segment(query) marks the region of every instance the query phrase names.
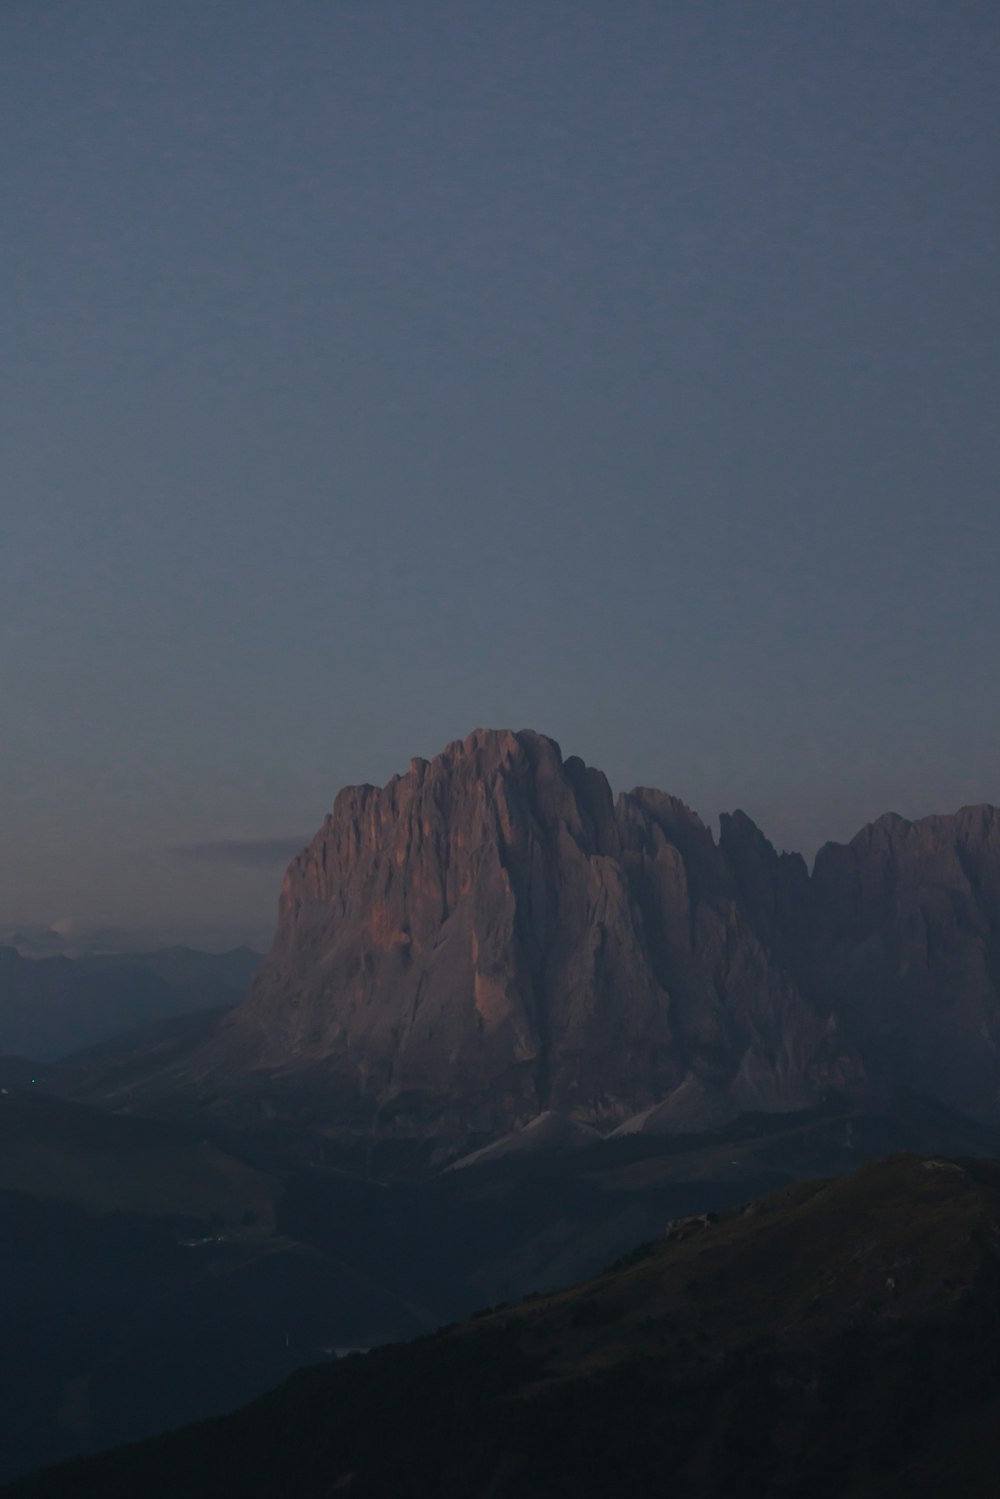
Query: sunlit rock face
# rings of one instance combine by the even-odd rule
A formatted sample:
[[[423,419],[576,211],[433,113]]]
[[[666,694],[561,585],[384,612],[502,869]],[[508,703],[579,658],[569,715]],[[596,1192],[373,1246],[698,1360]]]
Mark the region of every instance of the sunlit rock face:
[[[208,1062],[285,1076],[322,1070],[343,1108],[386,1127],[494,1132],[516,1126],[548,1108],[607,1128],[661,1101],[695,1077],[744,1108],[790,1108],[813,1102],[826,1087],[857,1077],[860,1067],[827,1017],[812,1009],[775,953],[772,861],[782,862],[747,819],[747,838],[760,841],[756,905],[741,890],[752,874],[733,863],[693,812],[662,792],[639,790],[613,801],[606,778],[535,732],[479,731],[384,786],[346,788],[310,846],[291,864],[283,887],[276,940],[248,1001],[214,1044]],[[790,882],[807,879],[796,864]]]
[[[822,849],[811,876],[799,855],[779,854],[744,813],[723,816],[718,840],[688,807],[661,791],[639,788],[614,800],[604,776],[534,732],[478,731],[382,787],[349,787],[285,877],[276,940],[248,998],[193,1061],[197,1079],[242,1080],[309,1100],[309,1109],[340,1127],[452,1138],[501,1135],[548,1110],[606,1131],[644,1115],[643,1128],[709,1128],[740,1110],[778,1111],[810,1106],[831,1090],[914,1089],[990,1120],[1000,1118],[1000,813],[986,806],[914,823],[883,817],[847,845]]]

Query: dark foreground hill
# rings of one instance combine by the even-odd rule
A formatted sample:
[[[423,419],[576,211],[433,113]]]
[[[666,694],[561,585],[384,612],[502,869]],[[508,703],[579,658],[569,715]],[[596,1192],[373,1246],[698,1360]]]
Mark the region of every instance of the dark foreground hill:
[[[322,1163],[322,1142],[315,1142],[307,1164],[295,1165],[305,1142],[262,1135],[210,1142],[181,1124],[112,1114],[43,1095],[10,1073],[0,1106],[0,1482],[33,1468],[234,1409],[307,1364],[334,1360],[340,1351],[398,1341],[469,1316],[478,1308],[579,1282],[659,1232],[668,1218],[720,1210],[798,1179],[850,1171],[861,1161],[893,1151],[1000,1156],[1000,1132],[919,1099],[886,1100],[880,1110],[831,1106],[802,1114],[745,1116],[724,1129],[699,1136],[634,1135],[590,1141],[547,1139],[536,1149],[492,1148],[457,1169],[387,1182]]]
[[[257,1395],[300,1367],[323,1356],[323,1344],[355,1346],[424,1331],[435,1322],[413,1312],[369,1273],[362,1248],[351,1263],[325,1244],[305,1242],[284,1230],[284,1184],[176,1125],[129,1116],[116,1116],[45,1095],[1,1069],[6,1079],[0,1109],[0,1481],[47,1462],[128,1440],[231,1408]],[[326,1214],[344,1213],[344,1193]]]
[[[809,1495],[811,1499],[886,1499],[918,1495],[971,1499],[1000,1492],[1000,1447],[994,1434],[1000,1409],[1000,1163],[905,1156],[882,1160],[839,1180],[805,1182],[714,1217],[676,1221],[659,1240],[591,1282],[417,1340],[307,1371],[238,1413],[11,1485],[10,1499],[60,1499],[87,1493],[107,1499],[202,1499],[227,1492],[252,1499],[310,1499],[343,1494],[351,1499],[549,1499]]]

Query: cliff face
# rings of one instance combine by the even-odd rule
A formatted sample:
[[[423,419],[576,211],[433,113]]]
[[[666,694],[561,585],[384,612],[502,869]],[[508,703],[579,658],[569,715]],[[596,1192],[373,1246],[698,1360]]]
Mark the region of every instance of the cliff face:
[[[564,766],[555,744],[534,734],[479,733],[378,790],[367,786],[343,791],[318,836],[290,868],[282,891],[277,939],[243,1017],[260,1028],[262,1063],[322,1060],[353,1079],[364,1098],[404,1108],[414,1090],[466,1115],[474,1128],[531,1116],[553,1096],[564,1102],[580,1090],[592,1109],[628,1107],[616,1098],[621,1086],[640,1096],[671,1079],[669,1000],[650,972],[618,862],[614,813],[607,782],[575,761]],[[617,1075],[587,1069],[596,1052],[621,1059]]]
[[[276,940],[250,995],[199,1059],[198,1072],[301,1085],[326,1118],[358,1128],[422,1134],[503,1133],[550,1109],[606,1129],[643,1114],[647,1127],[698,1128],[743,1109],[778,1110],[814,1105],[830,1088],[913,1088],[992,1121],[1000,1115],[1000,812],[980,807],[915,823],[883,817],[846,846],[827,845],[810,875],[799,855],[778,854],[744,813],[722,817],[719,841],[683,803],[657,790],[639,789],[613,800],[605,777],[535,732],[479,731],[383,787],[349,787],[284,879]]]
[[[889,814],[864,829],[846,846],[828,845],[818,854],[812,879],[811,958],[814,987],[822,1003],[837,1013],[872,1063],[892,1081],[931,1094],[960,1109],[991,1119],[1000,1118],[1000,810],[984,805],[912,822]]]
[[[536,733],[480,731],[379,789],[368,786],[343,790],[318,835],[290,867],[282,892],[277,937],[246,1004],[215,1045],[215,1063],[237,1055],[255,1071],[322,1068],[347,1112],[398,1127],[503,1130],[551,1108],[603,1125],[613,1125],[662,1101],[683,1084],[742,1108],[802,1106],[859,1071],[828,1019],[812,1010],[772,952],[767,922],[743,900],[739,876],[699,819],[678,801],[655,791],[636,791],[614,804],[605,777]],[[767,859],[777,857],[756,831]]]

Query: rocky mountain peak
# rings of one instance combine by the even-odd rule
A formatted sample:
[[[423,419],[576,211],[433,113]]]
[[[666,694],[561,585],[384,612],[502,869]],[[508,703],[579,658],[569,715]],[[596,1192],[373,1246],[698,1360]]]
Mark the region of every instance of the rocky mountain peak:
[[[718,842],[700,817],[674,795],[641,786],[614,799],[605,776],[537,732],[480,729],[386,783],[345,788],[311,844],[292,862],[283,885],[275,942],[246,1001],[198,1059],[199,1077],[237,1075],[267,1088],[288,1087],[341,1128],[468,1141],[507,1133],[548,1110],[603,1130],[637,1118],[708,1126],[729,1111],[792,1109],[812,1105],[829,1091],[878,1085],[919,1089],[986,1118],[1000,1117],[1000,817],[988,806],[913,822],[892,815],[818,854],[811,877],[800,855],[779,853],[743,811],[721,816]]]
[[[277,936],[248,1001],[216,1044],[215,1065],[239,1062],[256,1073],[314,1073],[341,1115],[404,1131],[435,1128],[496,1134],[552,1108],[590,1125],[610,1126],[657,1104],[695,1076],[715,1102],[729,1090],[742,1106],[793,1107],[809,1101],[844,1070],[824,1017],[815,1014],[770,952],[768,923],[741,907],[741,878],[700,818],[675,796],[643,787],[614,799],[605,776],[539,733],[481,729],[384,785],[345,788],[313,841],[291,864],[282,889]]]

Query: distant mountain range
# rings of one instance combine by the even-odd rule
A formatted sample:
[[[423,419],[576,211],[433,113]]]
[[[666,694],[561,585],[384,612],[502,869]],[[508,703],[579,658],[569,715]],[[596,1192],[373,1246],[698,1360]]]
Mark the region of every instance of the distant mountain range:
[[[11,946],[0,946],[0,1055],[20,1054],[45,1062],[155,1021],[207,1008],[228,1008],[244,997],[261,960],[260,955],[244,947],[220,955],[179,947],[136,953],[93,954],[77,957],[28,958]]]
[[[890,815],[865,828],[849,845],[822,848],[811,875],[800,856],[778,853],[744,813],[722,817],[719,841],[692,811],[667,793],[642,788],[613,798],[604,776],[534,732],[478,731],[383,787],[349,787],[284,879],[276,938],[247,997],[156,1084],[163,1096],[196,1087],[203,1105],[311,1119],[334,1133],[424,1143],[443,1160],[553,1113],[601,1131],[702,1129],[749,1110],[779,1111],[812,1107],[829,1095],[910,1089],[990,1121],[1000,1121],[1000,812],[988,805],[912,822]]]
[[[13,1484],[10,1499],[55,1499],[92,1492],[106,1499],[208,1499],[221,1493],[301,1499],[344,1493],[358,1499],[646,1499],[665,1492],[683,1499],[728,1495],[809,1495],[821,1499],[985,1498],[1000,1492],[1000,1163],[904,1156],[873,1163],[838,1181],[805,1181],[730,1210],[689,1215],[662,1225],[658,1236],[597,1279],[411,1342],[302,1372],[243,1411]]]
[[[140,954],[178,947],[219,954],[244,946],[256,950],[267,948],[272,929],[259,921],[213,922],[195,918],[186,920],[166,920],[153,924],[121,926],[107,923],[97,924],[63,921],[50,925],[35,923],[0,923],[0,946],[14,947],[24,957],[80,957],[95,954]]]

